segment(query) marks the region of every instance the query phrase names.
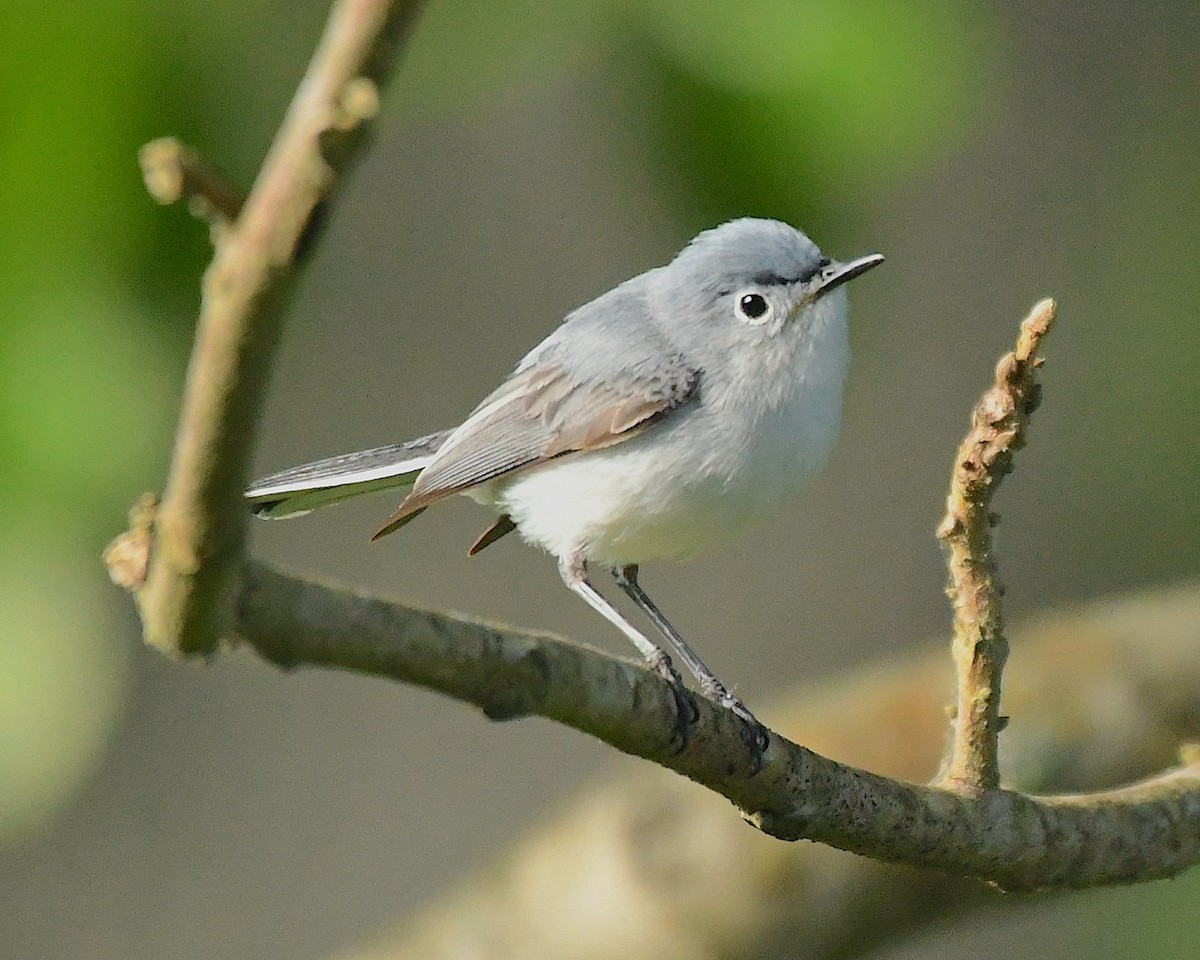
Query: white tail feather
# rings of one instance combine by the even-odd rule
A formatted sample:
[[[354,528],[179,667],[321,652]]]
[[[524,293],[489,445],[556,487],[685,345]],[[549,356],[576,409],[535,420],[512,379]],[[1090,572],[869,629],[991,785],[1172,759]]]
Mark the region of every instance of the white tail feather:
[[[255,515],[265,519],[284,519],[303,515],[316,509],[372,492],[411,486],[445,440],[450,431],[444,431],[401,444],[371,449],[321,460],[291,468],[256,481],[247,488],[245,495]]]

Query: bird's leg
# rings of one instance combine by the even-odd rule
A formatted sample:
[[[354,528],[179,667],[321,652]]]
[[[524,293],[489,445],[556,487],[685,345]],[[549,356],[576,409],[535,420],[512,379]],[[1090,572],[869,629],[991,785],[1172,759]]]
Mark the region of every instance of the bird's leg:
[[[761,725],[741,701],[734,697],[688,645],[656,606],[637,580],[638,569],[635,564],[612,569],[612,574],[618,585],[648,617],[679,654],[700,685],[701,692],[711,700],[729,709],[736,715],[758,729]]]
[[[560,560],[558,568],[564,584],[621,631],[635,646],[645,659],[649,667],[676,686],[682,686],[681,678],[673,666],[669,655],[640,632],[597,592],[587,577],[586,563],[581,556],[577,555]]]
[[[690,729],[698,717],[692,694],[688,691],[666,652],[651,641],[622,617],[620,613],[597,592],[587,578],[586,562],[578,555],[559,560],[560,574],[566,586],[579,596],[623,633],[642,654],[650,668],[668,681],[675,701],[676,735],[680,751],[686,748],[690,738]]]

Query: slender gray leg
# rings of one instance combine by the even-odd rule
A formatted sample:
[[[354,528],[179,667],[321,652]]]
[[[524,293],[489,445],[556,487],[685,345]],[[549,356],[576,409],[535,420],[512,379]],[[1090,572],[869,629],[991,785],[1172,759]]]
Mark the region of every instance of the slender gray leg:
[[[632,625],[610,604],[597,592],[587,578],[586,563],[581,557],[576,556],[559,560],[559,573],[565,585],[584,600],[594,609],[620,630],[635,646],[643,656],[650,667],[674,685],[682,685],[681,678],[674,668],[668,654],[646,637]]]
[[[705,696],[730,710],[736,715],[757,727],[762,726],[741,701],[734,697],[688,645],[657,607],[649,596],[639,584],[637,579],[638,569],[636,564],[618,568],[613,568],[611,572],[618,585],[648,617],[678,653],[691,673],[695,676]]]

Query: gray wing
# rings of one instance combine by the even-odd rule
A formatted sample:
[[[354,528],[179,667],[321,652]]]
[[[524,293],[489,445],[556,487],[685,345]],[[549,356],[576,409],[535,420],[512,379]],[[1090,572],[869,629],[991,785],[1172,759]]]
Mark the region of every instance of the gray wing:
[[[412,485],[420,471],[426,467],[452,431],[445,430],[406,442],[323,459],[291,468],[255,481],[247,488],[244,494],[256,516],[266,519],[278,519],[299,516],[318,508],[374,491]]]
[[[513,374],[454,431],[418,478],[412,492],[375,535],[380,537],[402,525],[412,514],[445,497],[564,454],[603,448],[629,439],[693,398],[700,371],[681,354],[671,348],[650,323],[635,279],[580,309],[522,361]]]

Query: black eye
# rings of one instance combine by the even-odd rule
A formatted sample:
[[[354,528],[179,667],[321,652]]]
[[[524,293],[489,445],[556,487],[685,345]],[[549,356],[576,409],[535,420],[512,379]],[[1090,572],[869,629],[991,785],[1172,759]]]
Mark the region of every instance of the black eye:
[[[737,302],[737,311],[742,318],[749,321],[759,320],[767,313],[769,306],[766,300],[760,293],[748,293],[740,296]]]

